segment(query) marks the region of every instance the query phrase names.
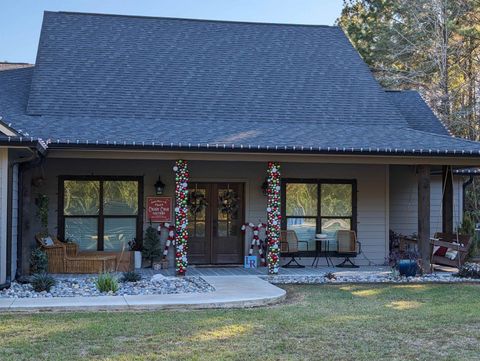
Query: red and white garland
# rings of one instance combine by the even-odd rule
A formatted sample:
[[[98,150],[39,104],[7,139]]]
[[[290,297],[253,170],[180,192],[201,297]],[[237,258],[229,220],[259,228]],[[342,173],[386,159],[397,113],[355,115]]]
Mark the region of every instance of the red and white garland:
[[[280,238],[281,216],[280,209],[280,165],[275,162],[268,162],[267,181],[268,185],[267,190],[267,226],[266,233],[267,237],[268,253],[267,259],[268,261],[268,270],[269,274],[277,274],[279,269],[280,257],[280,250],[279,246]]]
[[[263,242],[260,238],[259,235],[262,229],[266,229],[267,224],[263,223],[259,223],[258,225],[254,225],[253,223],[244,223],[246,224],[242,225],[241,230],[245,232],[248,228],[250,228],[252,232],[252,239],[249,251],[249,253],[250,257],[253,253],[255,245],[256,247],[257,245],[259,255],[261,260],[261,266],[265,266],[267,264],[266,263],[263,250]]]
[[[188,263],[187,258],[187,252],[188,232],[187,228],[188,224],[187,211],[188,213],[188,185],[189,175],[186,161],[178,160],[173,168],[175,175],[175,232],[176,230],[175,241],[176,250],[175,265],[177,275],[185,275]]]
[[[166,229],[168,233],[167,232],[167,237],[163,253],[163,259],[166,259],[167,256],[169,251],[169,247],[172,245],[175,245],[175,226],[169,223],[165,222],[159,224],[157,230],[158,235],[161,236],[162,229]]]

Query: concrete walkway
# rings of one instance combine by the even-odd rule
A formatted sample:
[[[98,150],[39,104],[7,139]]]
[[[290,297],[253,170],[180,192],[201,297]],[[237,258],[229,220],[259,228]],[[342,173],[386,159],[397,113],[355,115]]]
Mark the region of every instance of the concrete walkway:
[[[8,312],[57,311],[118,310],[185,309],[218,308],[236,308],[262,306],[278,302],[284,299],[287,294],[284,290],[265,281],[256,276],[212,276],[203,278],[215,288],[215,292],[201,293],[193,293],[158,295],[107,296],[87,297],[24,298],[13,299],[5,298],[0,298],[0,312],[10,311]]]

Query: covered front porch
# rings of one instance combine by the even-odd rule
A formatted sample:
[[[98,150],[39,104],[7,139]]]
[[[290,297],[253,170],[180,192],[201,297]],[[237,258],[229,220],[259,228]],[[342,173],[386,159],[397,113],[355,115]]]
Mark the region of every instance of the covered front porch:
[[[406,164],[407,160],[375,161],[339,157],[335,159],[315,156],[281,156],[261,156],[230,154],[184,154],[184,159],[188,159],[188,180],[180,183],[174,167],[180,154],[85,152],[53,151],[36,167],[25,170],[22,176],[22,240],[20,247],[22,273],[29,273],[29,257],[35,245],[35,235],[43,228],[36,216],[36,202],[40,194],[48,197],[48,233],[62,241],[71,241],[77,244],[81,252],[129,253],[145,245],[145,231],[151,225],[158,231],[161,252],[154,258],[154,263],[162,263],[169,268],[160,272],[171,274],[178,270],[178,259],[182,257],[189,274],[216,273],[218,268],[189,267],[207,265],[223,266],[243,265],[245,255],[257,256],[257,269],[225,268],[225,273],[267,274],[266,268],[261,267],[263,259],[268,262],[266,226],[273,223],[268,217],[268,158],[280,165],[278,197],[279,206],[278,229],[294,231],[299,238],[297,259],[301,265],[311,265],[318,252],[315,234],[324,233],[331,239],[327,250],[333,258],[338,248],[335,235],[338,230],[351,230],[355,233],[363,251],[353,261],[364,270],[387,265],[389,260],[389,234],[391,229],[407,234],[416,233],[420,224],[429,229],[424,235],[428,239],[436,231],[442,231],[442,203],[444,190],[441,173],[443,165],[438,161],[430,167]],[[188,236],[183,254],[178,254],[178,238],[172,237],[170,230],[177,231],[179,184],[187,190],[185,231]],[[170,217],[160,222],[148,218],[148,198],[158,196],[171,199]],[[451,182],[451,211],[452,227],[461,221],[461,179]],[[282,274],[316,273],[315,268],[281,269]],[[256,231],[262,247],[253,242],[255,227],[264,224]],[[288,261],[290,255],[281,254],[280,266]],[[327,266],[325,257],[319,257],[318,266]],[[162,195],[157,194],[159,178],[163,184]],[[332,261],[338,265],[344,258],[341,254]],[[142,267],[151,267],[150,260],[144,258]],[[440,175],[430,175],[433,170],[440,170]],[[172,241],[177,240],[176,249]]]

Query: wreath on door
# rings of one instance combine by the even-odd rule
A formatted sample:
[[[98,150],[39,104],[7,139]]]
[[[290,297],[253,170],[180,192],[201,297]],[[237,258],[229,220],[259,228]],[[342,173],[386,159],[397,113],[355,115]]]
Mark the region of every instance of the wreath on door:
[[[209,205],[204,193],[196,191],[193,191],[189,193],[188,200],[188,204],[189,210],[191,214],[195,215],[201,212]]]
[[[219,209],[220,209],[222,213],[229,215],[233,214],[237,211],[238,207],[238,202],[239,200],[237,195],[235,191],[229,189],[224,191],[219,195]]]

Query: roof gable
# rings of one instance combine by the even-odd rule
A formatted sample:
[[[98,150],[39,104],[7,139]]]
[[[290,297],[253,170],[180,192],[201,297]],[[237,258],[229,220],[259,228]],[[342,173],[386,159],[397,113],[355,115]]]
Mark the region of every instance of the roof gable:
[[[28,106],[28,115],[81,116],[154,119],[165,122],[177,119],[195,122],[202,120],[245,122],[292,121],[356,124],[388,124],[405,125],[404,119],[390,102],[358,54],[339,27],[264,24],[175,19],[45,12],[36,66]]]

